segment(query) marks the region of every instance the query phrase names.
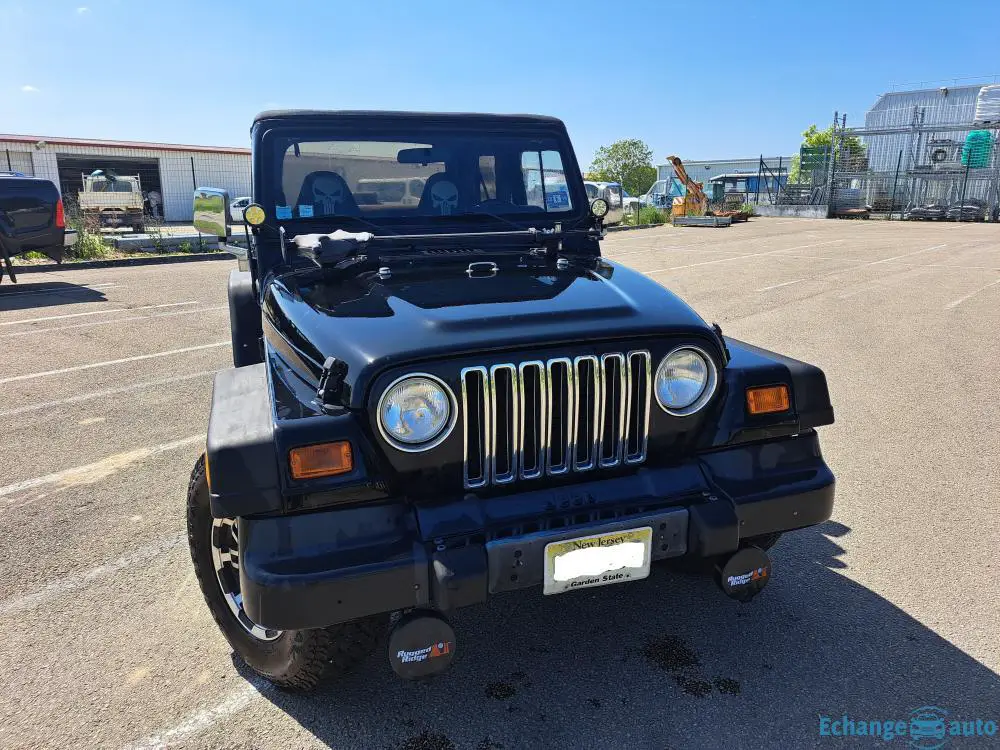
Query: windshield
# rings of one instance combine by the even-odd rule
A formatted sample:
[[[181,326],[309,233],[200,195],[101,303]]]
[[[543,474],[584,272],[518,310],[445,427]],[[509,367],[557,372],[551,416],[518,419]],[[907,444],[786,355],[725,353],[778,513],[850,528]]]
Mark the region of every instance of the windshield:
[[[511,216],[564,215],[574,210],[574,192],[568,184],[560,142],[554,138],[497,136],[488,134],[428,132],[422,129],[420,138],[364,136],[352,137],[281,137],[277,139],[277,169],[272,188],[275,200],[272,211],[278,220],[342,217],[393,218],[502,214]]]

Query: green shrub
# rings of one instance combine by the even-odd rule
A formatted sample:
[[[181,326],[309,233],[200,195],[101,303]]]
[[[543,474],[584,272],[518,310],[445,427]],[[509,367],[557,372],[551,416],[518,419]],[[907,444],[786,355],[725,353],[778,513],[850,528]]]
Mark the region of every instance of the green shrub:
[[[183,253],[193,253],[193,247],[191,241],[182,241],[177,248],[178,252]]]
[[[102,236],[98,233],[92,232],[85,228],[81,227],[78,231],[78,237],[76,243],[70,248],[67,253],[70,257],[83,260],[100,259],[108,257],[109,253],[109,248],[104,244]]]
[[[657,208],[651,206],[641,207],[638,213],[638,224],[662,224],[669,221],[669,216],[663,211]]]
[[[748,216],[755,216],[755,206],[749,203],[745,203],[740,207],[740,212],[745,214]]]

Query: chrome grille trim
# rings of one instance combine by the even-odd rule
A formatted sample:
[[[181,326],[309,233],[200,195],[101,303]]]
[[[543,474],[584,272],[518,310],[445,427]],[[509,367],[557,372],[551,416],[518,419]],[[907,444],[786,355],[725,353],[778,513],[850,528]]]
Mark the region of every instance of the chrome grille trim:
[[[647,454],[651,401],[653,387],[650,352],[643,350],[629,352],[627,359],[627,379],[630,402],[626,415],[624,459],[626,464],[636,464],[644,461]],[[632,424],[632,394],[637,392],[636,409],[636,421]],[[636,450],[630,450],[634,435]]]
[[[575,443],[576,447],[573,456],[573,467],[575,471],[586,471],[596,467],[600,448],[600,429],[603,419],[603,397],[600,371],[597,356],[585,355],[574,358],[574,371],[576,378],[577,399]],[[593,406],[588,410],[588,393],[592,394],[591,398]],[[585,365],[590,374],[588,378],[582,375]],[[588,451],[580,458],[581,449]]]
[[[521,443],[519,419],[521,397],[520,392],[520,384],[517,369],[512,363],[494,365],[489,369],[490,414],[494,427],[491,463],[493,484],[504,484],[512,482],[517,478]],[[510,390],[505,399],[498,398],[498,392],[502,387],[499,373],[508,372],[510,380]],[[507,458],[507,465],[504,471],[498,469],[498,457],[502,452]],[[502,415],[498,413],[498,403],[502,401],[500,405],[506,412]],[[504,428],[504,435],[498,435],[502,424]]]
[[[600,424],[601,432],[599,447],[599,465],[604,468],[620,465],[624,457],[626,437],[626,422],[629,414],[630,390],[626,372],[625,356],[619,353],[601,355],[601,374],[603,385],[603,412]],[[609,365],[613,362],[617,365],[617,378],[609,375]],[[606,422],[609,420],[608,410],[610,410],[611,433],[609,436]]]
[[[461,372],[461,395],[464,430],[464,452],[463,456],[464,478],[464,487],[471,489],[480,488],[490,484],[490,467],[493,451],[492,443],[493,431],[490,419],[490,393],[488,375],[486,367],[478,366],[465,368]],[[470,406],[470,375],[478,376],[478,386],[474,386],[478,392],[478,403],[482,406],[473,412]],[[470,444],[474,439],[476,443],[477,463],[481,470],[472,475],[470,463]],[[474,429],[470,422],[474,415],[478,423],[478,429]]]
[[[546,462],[546,453],[548,446],[546,423],[548,392],[546,372],[546,366],[544,362],[536,360],[521,363],[518,368],[520,386],[520,413],[522,417],[522,426],[519,437],[519,453],[521,457],[520,478],[525,479],[532,479],[540,477],[544,474]],[[530,458],[526,453],[525,446],[529,432],[534,449]],[[529,392],[536,394],[537,403],[529,403]],[[529,468],[529,458],[533,460]],[[533,385],[534,389],[529,388],[529,384]]]
[[[549,397],[550,408],[545,419],[548,442],[546,454],[546,472],[550,475],[559,475],[567,473],[570,469],[575,449],[575,433],[576,395],[575,380],[572,362],[567,358],[556,358],[547,361],[546,368],[550,392]],[[554,433],[556,426],[554,417],[556,409],[553,391],[558,387],[560,396],[565,385],[566,403],[558,410],[561,415],[561,428],[559,436]],[[562,460],[557,462],[553,460],[553,445],[560,445]],[[555,372],[557,367],[561,370],[561,375]]]
[[[653,383],[650,352],[642,350],[548,359],[462,368],[461,373],[461,402],[464,430],[464,487],[472,489],[596,469],[641,463],[646,459]]]

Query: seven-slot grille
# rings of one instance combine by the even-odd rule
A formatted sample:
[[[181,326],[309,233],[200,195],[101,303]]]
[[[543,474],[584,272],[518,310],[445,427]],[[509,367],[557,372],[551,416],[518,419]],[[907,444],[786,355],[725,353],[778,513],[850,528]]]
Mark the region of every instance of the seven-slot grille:
[[[651,363],[649,351],[632,352],[526,361],[464,368],[461,373],[462,405],[464,428],[464,486],[470,489],[580,471],[640,463],[646,459],[651,389]]]

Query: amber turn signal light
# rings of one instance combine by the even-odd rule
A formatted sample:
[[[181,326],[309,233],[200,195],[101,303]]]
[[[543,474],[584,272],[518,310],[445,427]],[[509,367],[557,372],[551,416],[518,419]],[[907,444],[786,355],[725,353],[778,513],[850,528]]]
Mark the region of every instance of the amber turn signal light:
[[[346,441],[339,441],[306,446],[292,449],[289,453],[289,464],[292,477],[297,480],[309,479],[337,475],[350,472],[353,468],[353,457],[350,443]]]
[[[755,415],[787,411],[790,407],[789,390],[787,385],[779,385],[750,388],[746,390],[746,400],[749,413]]]

